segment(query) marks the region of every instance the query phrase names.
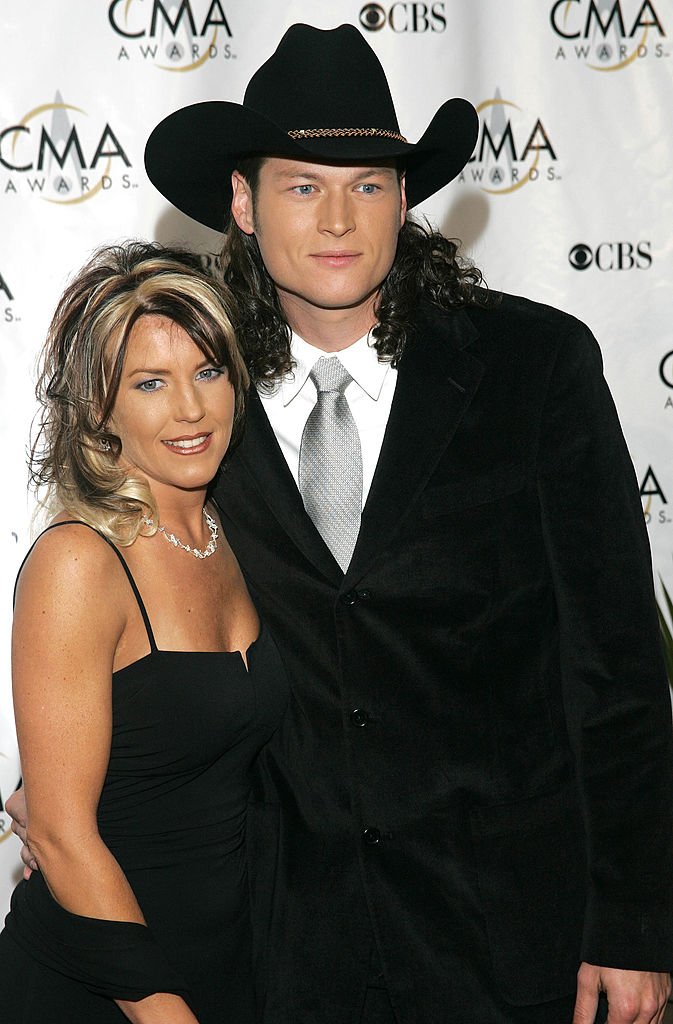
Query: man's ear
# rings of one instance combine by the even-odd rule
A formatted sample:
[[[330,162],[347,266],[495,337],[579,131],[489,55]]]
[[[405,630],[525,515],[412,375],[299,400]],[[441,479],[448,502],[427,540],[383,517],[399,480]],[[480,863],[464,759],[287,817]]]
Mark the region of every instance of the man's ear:
[[[404,225],[406,217],[407,211],[406,186],[405,179],[405,174],[402,174],[399,182],[400,186],[401,202],[400,227]]]
[[[231,177],[232,193],[231,213],[238,227],[245,233],[249,235],[254,234],[254,222],[253,197],[248,183],[238,171],[234,170]]]

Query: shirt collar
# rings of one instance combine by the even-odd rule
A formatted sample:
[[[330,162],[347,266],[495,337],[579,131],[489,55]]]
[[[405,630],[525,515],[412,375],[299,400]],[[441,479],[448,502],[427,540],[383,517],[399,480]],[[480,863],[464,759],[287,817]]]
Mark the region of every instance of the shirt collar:
[[[380,362],[375,348],[368,332],[356,342],[341,351],[331,354],[338,357],[355,382],[375,401],[379,398],[386,375],[390,368],[390,362]],[[295,367],[293,372],[283,377],[280,383],[280,388],[283,406],[287,406],[302,390],[315,363],[321,358],[331,355],[309,343],[293,332],[291,343],[291,354]]]

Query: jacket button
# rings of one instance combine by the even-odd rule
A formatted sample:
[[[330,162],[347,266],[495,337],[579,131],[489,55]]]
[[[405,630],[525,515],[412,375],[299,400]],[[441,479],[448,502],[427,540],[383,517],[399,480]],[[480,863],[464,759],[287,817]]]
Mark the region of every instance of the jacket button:
[[[381,839],[380,829],[368,827],[363,830],[362,835],[363,841],[368,845],[375,845],[379,843]]]
[[[352,590],[345,593],[340,597],[340,602],[344,605],[349,607],[357,604],[362,601],[369,601],[372,597],[372,591],[367,588],[364,588],[360,590]]]
[[[356,709],[352,711],[350,716],[352,724],[357,727],[365,727],[368,723],[368,716],[366,712],[360,709]]]

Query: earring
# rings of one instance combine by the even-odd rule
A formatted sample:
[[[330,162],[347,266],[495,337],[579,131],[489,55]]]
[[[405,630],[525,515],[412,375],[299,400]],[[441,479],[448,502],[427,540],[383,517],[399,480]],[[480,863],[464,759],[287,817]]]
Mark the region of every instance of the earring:
[[[104,452],[109,452],[111,449],[111,444],[107,438],[102,438],[99,443],[99,449]]]

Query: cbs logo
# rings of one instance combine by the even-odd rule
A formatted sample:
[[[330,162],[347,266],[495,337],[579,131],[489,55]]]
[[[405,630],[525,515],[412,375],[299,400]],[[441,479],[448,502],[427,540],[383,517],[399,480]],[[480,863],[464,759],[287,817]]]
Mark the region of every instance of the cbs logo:
[[[359,20],[362,27],[369,31],[379,31],[387,25],[396,33],[414,32],[418,33],[429,32],[444,32],[446,27],[445,2],[426,3],[420,2],[398,2],[392,4],[388,10],[379,3],[366,3],[359,13]]]
[[[601,243],[593,249],[585,243],[580,243],[573,246],[568,255],[569,264],[576,270],[583,271],[593,266],[601,272],[614,271],[621,271],[637,269],[647,269],[652,265],[651,242],[647,241],[641,241],[636,243],[626,242],[605,242]]]

